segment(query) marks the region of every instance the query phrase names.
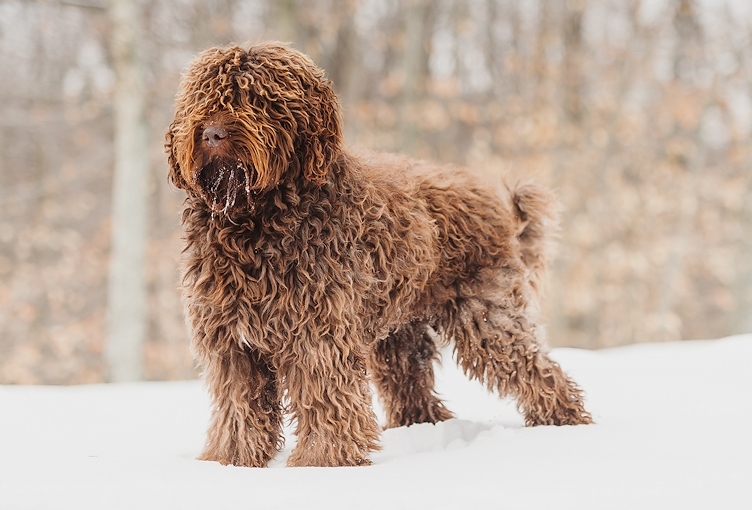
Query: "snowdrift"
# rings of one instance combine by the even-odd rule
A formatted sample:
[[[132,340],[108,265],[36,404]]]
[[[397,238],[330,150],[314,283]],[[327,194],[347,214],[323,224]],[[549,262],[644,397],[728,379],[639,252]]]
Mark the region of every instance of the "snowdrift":
[[[556,349],[551,354],[586,391],[587,404],[597,423],[589,426],[526,428],[513,403],[497,399],[458,372],[449,352],[444,354],[444,368],[437,371],[437,388],[458,418],[436,425],[424,424],[384,431],[381,451],[372,455],[373,466],[356,468],[284,468],[284,462],[295,442],[288,429],[286,446],[268,469],[235,468],[195,460],[202,447],[210,403],[200,381],[68,387],[28,387],[0,386],[0,509],[137,509],[278,508],[332,509],[554,508],[602,509],[697,508],[752,508],[752,335],[717,340],[633,346],[599,351]]]

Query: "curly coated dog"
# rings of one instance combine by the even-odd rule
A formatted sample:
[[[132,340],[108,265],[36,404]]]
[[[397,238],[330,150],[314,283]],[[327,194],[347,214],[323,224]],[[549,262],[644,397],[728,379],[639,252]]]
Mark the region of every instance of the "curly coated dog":
[[[188,192],[182,218],[185,230],[183,292],[193,351],[202,369],[214,405],[203,459],[242,466],[265,466],[283,444],[282,423],[285,410],[294,417],[298,442],[287,462],[291,466],[340,466],[369,464],[369,452],[377,450],[380,428],[372,408],[370,382],[375,385],[387,414],[387,427],[446,420],[453,416],[434,392],[433,366],[440,344],[453,341],[456,359],[466,374],[502,396],[514,396],[529,426],[591,423],[581,391],[545,353],[537,320],[537,299],[549,254],[549,239],[556,222],[556,203],[550,194],[531,184],[495,191],[461,169],[444,167],[392,155],[355,151],[343,146],[341,110],[330,82],[308,57],[279,43],[209,49],[194,59],[177,92],[175,117],[165,138],[172,184]]]

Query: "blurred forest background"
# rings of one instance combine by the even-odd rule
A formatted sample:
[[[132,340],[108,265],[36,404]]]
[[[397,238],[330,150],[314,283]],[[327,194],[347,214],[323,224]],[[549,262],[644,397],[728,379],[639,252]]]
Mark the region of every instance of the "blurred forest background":
[[[146,0],[135,3],[137,49],[132,56],[142,68],[148,135],[146,187],[145,325],[142,374],[147,380],[194,377],[178,289],[181,193],[167,185],[163,141],[181,71],[198,51],[213,45],[271,39],[290,41],[325,68],[344,104],[346,135],[351,143],[471,167],[490,176],[532,177],[554,188],[564,205],[563,236],[545,308],[550,345],[598,348],[632,343],[718,337],[752,330],[752,2],[747,0]],[[113,59],[113,28],[107,0],[0,0],[0,383],[86,383],[106,380],[108,269],[111,251],[115,136],[113,103],[118,77]]]

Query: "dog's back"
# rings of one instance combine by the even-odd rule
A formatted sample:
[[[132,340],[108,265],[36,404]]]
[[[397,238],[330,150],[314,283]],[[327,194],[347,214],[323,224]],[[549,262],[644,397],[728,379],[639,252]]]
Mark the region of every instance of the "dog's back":
[[[456,274],[471,274],[475,269],[506,264],[517,254],[529,272],[530,287],[540,296],[545,287],[547,268],[553,257],[559,226],[559,204],[553,194],[536,184],[523,182],[501,187],[488,185],[483,180],[464,169],[408,160],[404,163],[409,178],[418,182],[416,193],[424,200],[438,230],[439,247],[443,264]]]

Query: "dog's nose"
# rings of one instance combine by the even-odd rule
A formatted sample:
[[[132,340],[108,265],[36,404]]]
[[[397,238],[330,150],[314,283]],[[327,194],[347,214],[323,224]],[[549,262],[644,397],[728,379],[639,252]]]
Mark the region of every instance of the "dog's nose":
[[[227,138],[228,134],[227,130],[220,126],[210,126],[204,129],[202,136],[204,142],[211,147],[217,147],[222,144],[225,139]]]

